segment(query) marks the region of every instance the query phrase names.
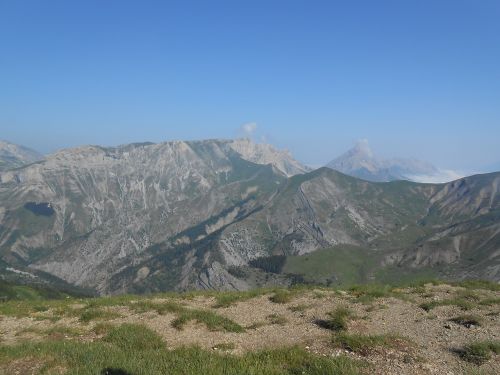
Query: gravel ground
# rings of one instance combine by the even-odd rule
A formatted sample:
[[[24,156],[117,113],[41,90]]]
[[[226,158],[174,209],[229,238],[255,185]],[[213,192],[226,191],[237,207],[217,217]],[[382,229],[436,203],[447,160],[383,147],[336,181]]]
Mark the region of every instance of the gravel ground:
[[[242,334],[220,331],[209,331],[202,323],[190,322],[181,330],[173,328],[171,324],[176,316],[170,313],[160,315],[153,311],[137,313],[125,306],[107,307],[121,316],[106,322],[111,324],[132,323],[144,324],[160,334],[170,348],[193,345],[216,351],[219,344],[231,344],[232,349],[227,351],[235,355],[262,349],[297,345],[320,356],[336,356],[340,354],[347,354],[373,364],[366,372],[372,374],[500,374],[500,356],[495,356],[481,366],[473,365],[463,361],[454,351],[473,341],[480,340],[500,340],[500,313],[498,303],[490,306],[478,304],[466,312],[455,306],[438,306],[428,312],[418,306],[423,302],[445,300],[459,293],[464,289],[445,285],[427,285],[424,292],[407,289],[401,291],[404,298],[379,298],[367,303],[360,303],[350,293],[329,291],[309,291],[298,293],[289,303],[279,304],[271,302],[268,295],[262,295],[246,301],[242,301],[225,308],[214,308],[215,298],[201,296],[180,302],[189,308],[208,309],[233,320],[247,329]],[[75,318],[64,318],[56,322],[41,319],[36,315],[25,318],[0,316],[1,343],[10,345],[29,340],[48,339],[41,332],[52,327],[70,327],[81,331],[78,335],[54,335],[49,339],[93,341],[102,338],[91,330],[97,322],[81,323]],[[328,317],[327,313],[340,306],[347,306],[353,313],[346,332],[361,334],[396,334],[406,339],[394,348],[374,348],[363,355],[336,348],[331,344],[332,332],[318,326],[315,321]],[[449,321],[449,319],[463,314],[472,314],[481,318],[481,326],[466,327]],[[474,293],[482,299],[500,297],[500,292],[475,289]],[[23,371],[21,365],[19,374],[36,374],[36,367]],[[279,318],[281,324],[273,324],[271,314]]]

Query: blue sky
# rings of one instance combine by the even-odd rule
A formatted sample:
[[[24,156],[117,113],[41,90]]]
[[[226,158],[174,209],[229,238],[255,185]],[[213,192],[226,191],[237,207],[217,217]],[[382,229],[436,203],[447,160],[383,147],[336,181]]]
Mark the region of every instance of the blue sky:
[[[312,1],[101,1],[0,1],[0,137],[45,152],[81,144],[114,145],[139,141],[159,141],[175,139],[230,138],[239,135],[238,129],[245,123],[257,123],[255,136],[291,150],[298,159],[313,165],[321,165],[349,148],[357,139],[366,138],[382,156],[407,156],[428,160],[442,167],[466,170],[481,170],[500,161],[500,0]]]

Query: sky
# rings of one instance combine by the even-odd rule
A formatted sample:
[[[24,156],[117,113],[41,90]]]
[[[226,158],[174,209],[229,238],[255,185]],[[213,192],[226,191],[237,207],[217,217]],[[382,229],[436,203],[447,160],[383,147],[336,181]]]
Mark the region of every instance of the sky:
[[[373,149],[383,157],[412,157],[430,161],[443,168],[468,171],[500,167],[500,0],[313,1],[277,0],[188,1],[106,0],[64,1],[0,1],[0,138],[36,149],[44,153],[83,144],[117,145],[131,142],[231,138],[251,133],[257,141],[265,141],[290,150],[298,160],[313,166],[323,165],[349,148],[359,139],[368,139]]]

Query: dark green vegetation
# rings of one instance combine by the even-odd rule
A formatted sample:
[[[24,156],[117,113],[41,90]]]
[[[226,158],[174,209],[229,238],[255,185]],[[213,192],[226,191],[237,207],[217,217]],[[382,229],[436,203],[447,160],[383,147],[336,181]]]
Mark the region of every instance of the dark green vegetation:
[[[324,320],[317,320],[316,322],[320,327],[334,331],[342,331],[347,329],[348,319],[353,315],[351,310],[346,307],[337,307],[334,311],[329,313],[329,317]]]
[[[287,257],[283,255],[274,255],[276,256],[262,257],[250,261],[249,264],[252,267],[258,268],[266,272],[273,273],[281,273],[285,264]]]
[[[105,369],[113,369],[115,373],[135,375],[175,375],[179,374],[202,375],[236,374],[288,375],[304,374],[309,375],[350,375],[359,374],[360,366],[356,361],[343,357],[331,359],[312,355],[298,348],[278,349],[246,354],[242,356],[233,356],[218,354],[197,348],[183,348],[170,351],[165,349],[165,344],[157,334],[143,326],[127,324],[114,328],[100,341],[89,343],[50,341],[34,344],[26,344],[10,347],[0,347],[0,363],[4,363],[9,369],[9,362],[18,359],[26,359],[40,362],[46,371],[58,367],[64,368],[67,373],[83,375],[106,374]]]
[[[481,341],[477,342],[474,342],[465,346],[464,348],[457,351],[461,358],[469,362],[480,365],[487,361],[491,358],[492,353],[496,354],[500,354],[500,341]]]
[[[305,282],[309,282],[315,284],[336,285],[346,285],[359,283],[368,281],[369,272],[375,265],[375,257],[366,253],[365,249],[356,246],[348,245],[341,245],[326,249],[322,249],[307,255],[299,256],[291,256],[287,258],[282,270],[286,274],[294,274],[302,276]]]
[[[289,290],[283,289],[279,289],[275,291],[274,295],[271,296],[270,299],[272,302],[282,304],[288,303],[293,299],[294,293],[294,292]]]

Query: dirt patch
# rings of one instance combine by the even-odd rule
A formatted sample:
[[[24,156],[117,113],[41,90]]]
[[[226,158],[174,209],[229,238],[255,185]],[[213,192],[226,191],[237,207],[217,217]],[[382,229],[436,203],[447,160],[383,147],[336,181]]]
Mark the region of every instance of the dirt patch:
[[[451,318],[464,314],[463,308],[455,305],[439,305],[427,311],[419,306],[425,302],[446,300],[465,292],[458,288],[443,285],[427,287],[416,292],[409,289],[402,292],[404,298],[380,298],[362,303],[349,293],[307,291],[296,294],[289,303],[273,303],[266,294],[223,308],[214,308],[216,301],[213,297],[196,296],[195,298],[175,301],[188,308],[208,310],[232,320],[246,329],[241,333],[208,330],[205,324],[191,320],[180,330],[173,327],[172,323],[177,317],[175,313],[158,314],[155,310],[140,313],[126,306],[116,306],[107,308],[117,313],[119,317],[107,320],[106,324],[140,323],[149,327],[161,335],[169,348],[196,345],[208,350],[220,350],[236,355],[267,348],[297,346],[321,356],[336,356],[344,354],[367,361],[372,365],[368,372],[374,374],[455,374],[470,373],[471,367],[453,352],[453,348],[459,348],[473,341],[500,340],[500,313],[498,304],[482,305],[477,301],[487,298],[498,298],[500,293],[489,291],[480,291],[474,303],[467,313],[481,318],[481,326],[467,327],[449,322]],[[1,339],[3,344],[14,344],[22,341],[48,339],[42,334],[34,334],[55,326],[66,326],[83,331],[80,335],[70,337],[55,333],[51,339],[92,341],[101,339],[105,333],[97,334],[92,330],[98,321],[83,324],[75,318],[64,318],[55,323],[48,320],[39,321],[32,318],[17,318],[5,316],[0,321]],[[395,335],[402,338],[398,345],[387,347],[377,347],[363,354],[331,345],[333,332],[316,325],[317,320],[328,318],[328,313],[341,306],[349,308],[352,313],[346,331],[350,334],[373,335]],[[480,368],[487,373],[500,373],[500,356],[495,356]],[[35,361],[28,361],[25,365],[15,364],[17,370],[21,374],[37,373],[40,364]],[[173,299],[157,299],[152,302],[165,303]],[[9,368],[3,366],[4,374]]]

